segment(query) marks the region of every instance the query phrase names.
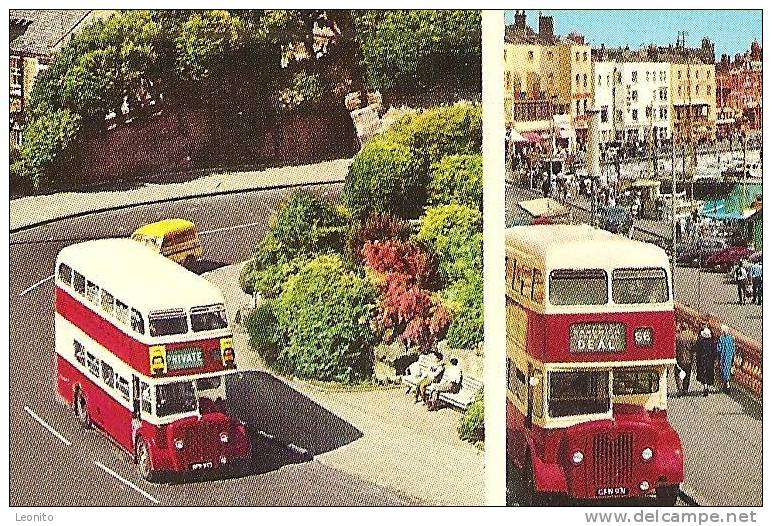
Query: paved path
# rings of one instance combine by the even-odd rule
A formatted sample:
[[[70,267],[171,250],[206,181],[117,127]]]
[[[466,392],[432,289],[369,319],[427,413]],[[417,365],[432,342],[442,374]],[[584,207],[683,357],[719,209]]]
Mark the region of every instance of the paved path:
[[[414,404],[411,398],[400,388],[355,392],[339,392],[322,390],[301,382],[287,382],[295,389],[361,432],[361,436],[339,447],[317,455],[315,460],[335,469],[354,475],[413,501],[433,505],[484,505],[484,453],[460,439],[456,429],[460,420],[460,413],[448,408],[430,414],[422,404]],[[229,316],[233,318],[238,307],[249,304],[251,298],[238,288],[237,277],[241,264],[219,268],[205,275],[221,289],[225,296]],[[263,367],[259,357],[248,350],[247,336],[242,331],[235,334],[239,369]]]
[[[75,216],[94,211],[115,209],[131,205],[244,190],[263,189],[344,181],[351,159],[340,159],[311,165],[270,168],[261,171],[216,173],[192,179],[176,175],[160,176],[155,182],[144,182],[128,183],[129,189],[86,190],[24,197],[10,201],[10,229],[14,230],[54,219]],[[115,183],[120,188],[125,183]]]
[[[685,463],[685,482],[681,490],[701,506],[760,506],[762,502],[762,407],[760,402],[739,388],[728,395],[716,393],[702,397],[702,387],[692,376],[691,394],[680,398],[674,398],[675,385],[671,385],[668,406],[669,417],[682,440]]]

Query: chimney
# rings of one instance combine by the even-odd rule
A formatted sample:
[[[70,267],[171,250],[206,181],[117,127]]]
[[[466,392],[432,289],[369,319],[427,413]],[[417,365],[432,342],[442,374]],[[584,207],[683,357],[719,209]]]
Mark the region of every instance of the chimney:
[[[554,42],[554,33],[553,16],[545,16],[540,13],[539,16],[539,36],[542,41],[549,42]]]
[[[516,30],[521,31],[525,31],[526,25],[526,10],[516,10],[514,18],[514,25]]]

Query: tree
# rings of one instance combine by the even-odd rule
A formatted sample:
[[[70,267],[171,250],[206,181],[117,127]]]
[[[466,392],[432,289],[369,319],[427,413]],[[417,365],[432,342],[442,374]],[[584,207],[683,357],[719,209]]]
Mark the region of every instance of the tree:
[[[369,85],[372,89],[389,90],[397,88],[405,92],[415,91],[426,85],[435,83],[448,72],[467,78],[467,83],[479,85],[482,59],[481,36],[481,15],[479,11],[436,10],[363,10],[354,12],[355,26]]]
[[[31,122],[25,133],[25,139],[21,149],[20,169],[22,176],[30,181],[35,188],[39,188],[43,182],[58,182],[59,171],[66,165],[71,152],[69,149],[80,127],[80,117],[66,109],[61,109],[42,115]]]

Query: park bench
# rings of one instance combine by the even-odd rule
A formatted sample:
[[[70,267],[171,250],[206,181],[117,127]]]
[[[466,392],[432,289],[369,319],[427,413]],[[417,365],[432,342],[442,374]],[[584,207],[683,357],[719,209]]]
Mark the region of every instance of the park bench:
[[[482,389],[483,382],[464,374],[462,377],[462,382],[461,389],[456,393],[441,393],[439,397],[440,401],[446,404],[463,411],[472,403],[476,396]],[[418,369],[417,374],[413,375],[405,374],[402,378],[402,383],[407,386],[407,392],[416,389],[419,380],[429,369],[431,365],[431,361],[428,354],[421,354],[418,360]],[[431,385],[428,390],[431,391]]]

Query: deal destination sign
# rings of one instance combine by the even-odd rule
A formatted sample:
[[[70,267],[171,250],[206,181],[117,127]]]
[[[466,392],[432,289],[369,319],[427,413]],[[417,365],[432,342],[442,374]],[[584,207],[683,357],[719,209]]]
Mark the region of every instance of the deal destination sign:
[[[625,351],[626,347],[626,332],[624,323],[579,323],[570,325],[570,352],[578,353],[595,352],[603,352],[612,353]]]

